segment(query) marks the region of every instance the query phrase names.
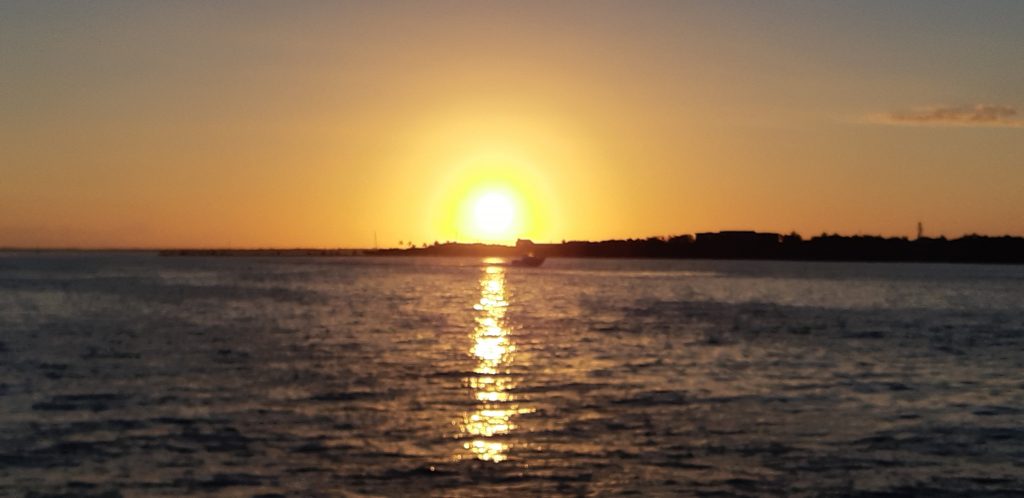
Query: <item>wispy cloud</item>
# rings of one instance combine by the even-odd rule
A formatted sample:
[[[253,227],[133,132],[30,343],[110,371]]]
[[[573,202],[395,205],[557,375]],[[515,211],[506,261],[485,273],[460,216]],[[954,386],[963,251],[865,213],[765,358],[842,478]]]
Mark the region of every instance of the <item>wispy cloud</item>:
[[[1001,105],[978,104],[971,106],[939,106],[920,108],[903,111],[896,111],[873,115],[870,120],[877,123],[896,125],[921,126],[955,126],[978,127],[1024,127],[1024,119],[1019,118],[1017,108]]]

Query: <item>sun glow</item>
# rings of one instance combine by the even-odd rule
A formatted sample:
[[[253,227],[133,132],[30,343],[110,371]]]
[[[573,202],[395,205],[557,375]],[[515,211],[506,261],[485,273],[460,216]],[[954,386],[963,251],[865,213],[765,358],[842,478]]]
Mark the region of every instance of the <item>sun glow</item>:
[[[515,236],[514,231],[517,214],[516,204],[508,193],[497,191],[487,191],[477,197],[472,203],[472,228],[476,234],[485,238],[498,238],[507,239]]]
[[[508,184],[500,182],[481,182],[463,192],[459,205],[455,228],[461,241],[506,244],[512,243],[518,238],[529,238],[531,214],[530,205],[521,191]]]
[[[438,177],[434,197],[428,204],[429,208],[424,211],[424,219],[434,231],[436,240],[452,240],[465,243],[514,244],[519,238],[537,241],[549,241],[555,239],[560,231],[556,223],[560,216],[558,197],[549,189],[553,168],[541,168],[538,162],[495,146],[479,153],[466,154],[463,158],[439,159],[435,162],[449,164],[444,174]]]

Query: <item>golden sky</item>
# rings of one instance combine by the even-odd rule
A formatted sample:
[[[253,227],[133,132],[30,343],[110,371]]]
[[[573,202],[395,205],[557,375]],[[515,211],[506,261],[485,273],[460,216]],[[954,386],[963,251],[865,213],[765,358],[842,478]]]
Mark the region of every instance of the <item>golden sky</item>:
[[[1024,85],[1024,3],[1018,2],[560,2],[238,2],[11,2],[0,3],[0,247],[364,247],[412,242],[601,239],[743,229],[781,232],[912,235],[919,220],[929,235],[976,233],[1024,235],[1024,118],[1019,115]]]

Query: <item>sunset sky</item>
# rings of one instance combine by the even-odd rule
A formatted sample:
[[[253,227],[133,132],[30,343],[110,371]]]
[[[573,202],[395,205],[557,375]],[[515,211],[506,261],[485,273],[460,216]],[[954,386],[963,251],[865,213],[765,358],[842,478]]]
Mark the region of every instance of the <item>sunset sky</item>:
[[[363,247],[413,242],[602,239],[742,229],[778,232],[913,235],[920,220],[927,235],[1024,234],[1024,13],[1024,1],[776,2],[98,2],[3,1],[0,5],[0,247]]]

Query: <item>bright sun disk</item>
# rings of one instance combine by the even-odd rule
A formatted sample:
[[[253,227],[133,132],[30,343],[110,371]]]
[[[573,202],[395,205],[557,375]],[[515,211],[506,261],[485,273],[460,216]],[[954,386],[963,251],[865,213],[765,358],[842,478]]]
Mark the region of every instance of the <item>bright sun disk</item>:
[[[506,194],[499,192],[487,192],[479,197],[473,205],[472,216],[474,227],[477,231],[489,237],[510,237],[516,215],[516,207],[514,201]]]

